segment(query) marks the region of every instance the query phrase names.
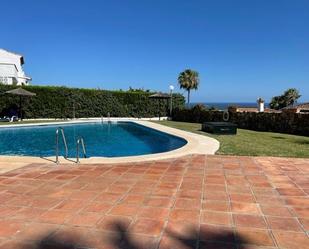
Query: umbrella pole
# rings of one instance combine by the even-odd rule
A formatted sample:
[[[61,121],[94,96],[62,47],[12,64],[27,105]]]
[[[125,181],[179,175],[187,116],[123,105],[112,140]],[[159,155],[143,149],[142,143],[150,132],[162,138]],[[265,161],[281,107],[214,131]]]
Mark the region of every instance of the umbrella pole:
[[[20,104],[19,102],[20,106],[19,104],[20,109],[19,107],[20,111],[20,119],[22,122],[22,98],[20,95]]]
[[[161,100],[159,98],[159,122],[161,119]]]

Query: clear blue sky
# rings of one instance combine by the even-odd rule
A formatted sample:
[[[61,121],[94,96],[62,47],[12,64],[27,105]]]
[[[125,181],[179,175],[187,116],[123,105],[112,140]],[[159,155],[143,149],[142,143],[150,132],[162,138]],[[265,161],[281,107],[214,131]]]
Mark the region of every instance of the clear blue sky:
[[[33,79],[33,84],[64,85],[78,87],[114,89],[126,89],[130,87],[166,91],[171,83],[177,84],[177,77],[180,71],[189,68],[197,70],[200,74],[201,81],[199,90],[192,93],[192,102],[251,102],[262,96],[267,101],[274,95],[278,95],[291,86],[298,88],[303,96],[300,101],[309,101],[309,0],[184,0],[142,0],[138,1],[130,0],[85,0],[81,1],[61,0],[1,1],[1,29],[0,47],[21,53],[25,56],[25,70]],[[176,86],[177,92],[184,92]]]

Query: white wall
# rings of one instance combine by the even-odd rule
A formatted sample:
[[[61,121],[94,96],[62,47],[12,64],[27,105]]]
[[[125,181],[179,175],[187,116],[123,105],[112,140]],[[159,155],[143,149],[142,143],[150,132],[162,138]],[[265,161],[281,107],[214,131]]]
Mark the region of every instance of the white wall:
[[[10,64],[1,64],[0,62],[0,75],[1,75],[9,77],[18,77],[18,73],[17,70],[14,65]]]
[[[22,56],[20,55],[15,54],[2,49],[0,49],[0,76],[3,77],[16,78],[18,86],[19,85],[24,84],[28,84],[28,80],[22,67],[21,60]],[[8,81],[11,82],[13,81]]]

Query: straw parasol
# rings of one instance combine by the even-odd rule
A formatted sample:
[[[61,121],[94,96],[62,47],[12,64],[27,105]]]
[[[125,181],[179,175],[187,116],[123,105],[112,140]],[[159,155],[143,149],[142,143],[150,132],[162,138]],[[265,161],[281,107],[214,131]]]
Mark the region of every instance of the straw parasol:
[[[19,88],[11,90],[5,92],[5,93],[10,94],[16,95],[19,96],[19,104],[20,118],[22,121],[22,98],[23,96],[27,97],[31,97],[36,95],[36,94],[26,90],[22,88]]]
[[[153,94],[148,97],[151,99],[155,99],[159,100],[159,107],[161,107],[161,100],[165,100],[163,99],[167,100],[171,98],[171,95],[170,95],[166,93],[163,93],[159,92],[154,94]],[[160,109],[162,108],[159,108],[159,121],[160,119]]]

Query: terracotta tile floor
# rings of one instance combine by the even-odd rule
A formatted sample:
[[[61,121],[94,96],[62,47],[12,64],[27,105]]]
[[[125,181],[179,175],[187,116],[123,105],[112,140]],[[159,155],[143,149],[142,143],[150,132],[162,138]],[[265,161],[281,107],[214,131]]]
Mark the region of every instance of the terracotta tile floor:
[[[66,165],[34,164],[0,175],[0,248],[37,249],[58,248],[75,248],[180,249],[185,248],[230,249],[269,249],[273,248],[298,249],[309,249],[309,160],[303,159],[238,157],[193,155],[187,157],[164,161],[111,165],[80,165],[72,166]]]

